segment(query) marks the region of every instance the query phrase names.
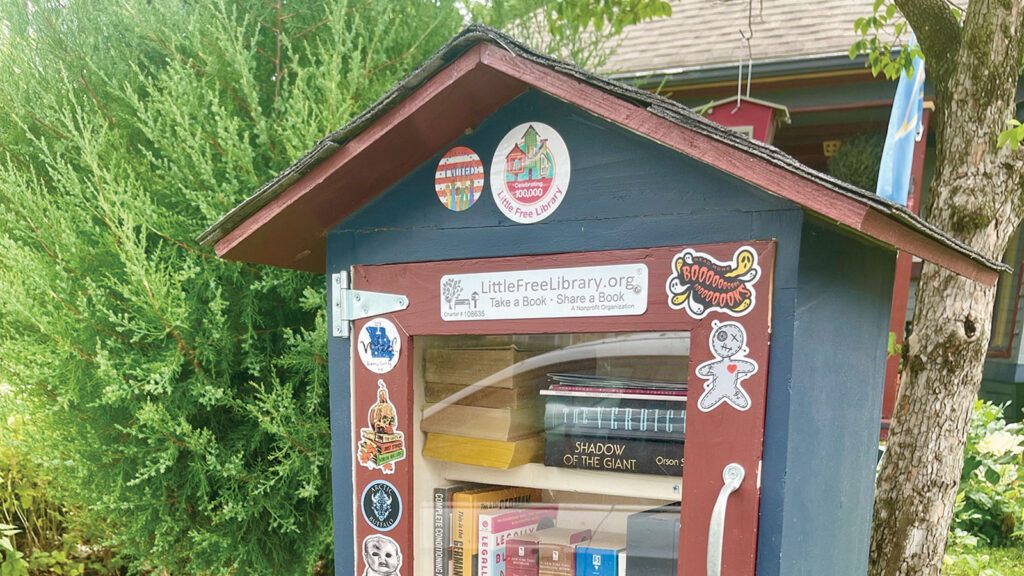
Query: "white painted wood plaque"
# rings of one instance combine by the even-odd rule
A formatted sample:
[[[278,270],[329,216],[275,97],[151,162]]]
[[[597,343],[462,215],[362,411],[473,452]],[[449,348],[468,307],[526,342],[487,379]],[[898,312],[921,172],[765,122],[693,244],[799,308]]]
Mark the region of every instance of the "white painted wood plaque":
[[[445,275],[440,279],[440,313],[443,321],[490,320],[640,315],[646,312],[648,299],[648,268],[643,262],[602,266]]]

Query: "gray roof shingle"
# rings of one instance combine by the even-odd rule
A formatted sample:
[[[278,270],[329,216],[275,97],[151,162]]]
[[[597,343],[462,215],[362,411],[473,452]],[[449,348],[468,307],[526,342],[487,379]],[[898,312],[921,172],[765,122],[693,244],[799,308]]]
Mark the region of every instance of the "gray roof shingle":
[[[642,89],[584,71],[572,65],[535,52],[502,33],[484,26],[471,25],[454,37],[433,56],[408,75],[372,106],[347,124],[324,138],[307,154],[261,187],[254,194],[212,225],[197,238],[200,244],[212,246],[283,192],[293,183],[305,175],[410,95],[425,82],[474,45],[483,42],[494,44],[518,57],[579,80],[620,100],[626,105],[633,105],[668,120],[681,127],[712,138],[815,183],[833,192],[867,206],[876,212],[990,270],[1007,271],[1012,270],[1003,263],[986,257],[899,205],[806,166],[775,147],[752,140],[704,118],[678,103]]]
[[[645,22],[624,29],[619,47],[602,69],[602,74],[623,74],[661,73],[687,69],[728,65],[749,57],[742,35],[752,30],[750,53],[754,61],[802,58],[812,56],[846,54],[858,37],[853,27],[855,19],[872,15],[873,0],[675,0],[671,2],[673,12],[671,17]]]

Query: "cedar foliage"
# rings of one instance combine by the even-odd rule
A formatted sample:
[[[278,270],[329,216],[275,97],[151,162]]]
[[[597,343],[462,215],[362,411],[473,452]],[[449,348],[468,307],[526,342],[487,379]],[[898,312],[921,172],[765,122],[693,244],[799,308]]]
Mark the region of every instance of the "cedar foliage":
[[[0,1],[0,383],[12,387],[3,403],[19,406],[33,429],[16,448],[44,465],[62,487],[61,497],[82,513],[80,521],[105,527],[112,545],[139,570],[163,569],[173,574],[306,574],[331,554],[330,467],[323,277],[222,261],[192,238],[385,91],[404,71],[429,55],[461,26],[461,15],[445,0],[277,0],[148,0],[48,2]]]

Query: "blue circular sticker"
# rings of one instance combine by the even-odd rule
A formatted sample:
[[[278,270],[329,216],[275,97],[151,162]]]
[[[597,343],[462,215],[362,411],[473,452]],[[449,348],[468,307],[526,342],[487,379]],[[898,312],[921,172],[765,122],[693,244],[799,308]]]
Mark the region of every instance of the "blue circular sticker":
[[[383,480],[376,480],[367,485],[362,494],[361,501],[361,508],[363,516],[367,523],[379,530],[386,532],[395,527],[401,518],[402,508],[400,495],[393,485]]]

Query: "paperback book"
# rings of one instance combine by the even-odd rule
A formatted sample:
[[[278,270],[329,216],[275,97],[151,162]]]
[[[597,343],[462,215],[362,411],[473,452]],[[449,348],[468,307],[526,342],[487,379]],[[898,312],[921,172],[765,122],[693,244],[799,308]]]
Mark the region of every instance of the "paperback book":
[[[541,492],[537,489],[514,487],[491,486],[484,488],[456,493],[453,497],[452,576],[470,576],[477,563],[477,531],[479,515],[486,512],[513,508],[525,504],[539,501]]]
[[[625,534],[608,533],[596,536],[591,540],[577,546],[576,571],[575,576],[618,576],[625,573],[625,561],[627,542]]]
[[[452,559],[452,535],[451,530],[452,508],[452,499],[455,493],[480,488],[481,484],[468,483],[451,486],[435,488],[433,496],[433,554],[434,576],[450,576]]]
[[[554,526],[557,515],[557,507],[553,505],[543,505],[539,507],[530,507],[493,514],[480,514],[478,524],[478,559],[476,575],[481,576],[504,576],[506,569],[506,546],[509,540],[523,535],[533,533],[539,528]]]
[[[591,436],[563,435],[548,433],[545,439],[545,465],[573,469],[624,472],[681,477],[683,468],[683,441],[654,440],[605,436]]]

